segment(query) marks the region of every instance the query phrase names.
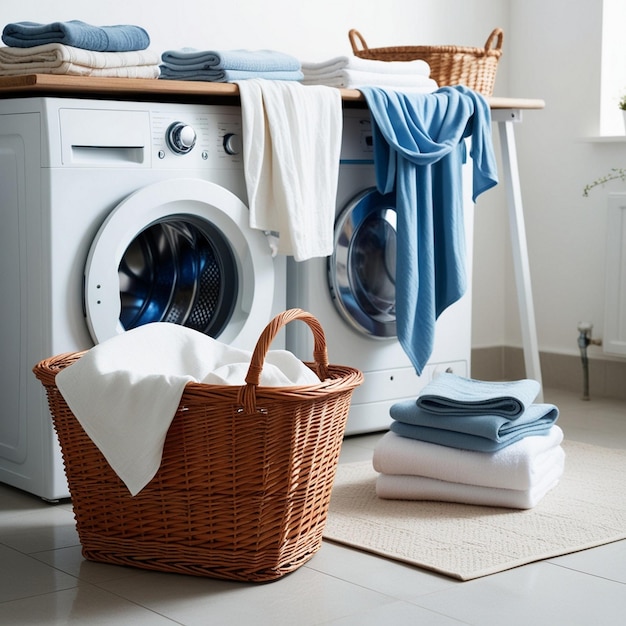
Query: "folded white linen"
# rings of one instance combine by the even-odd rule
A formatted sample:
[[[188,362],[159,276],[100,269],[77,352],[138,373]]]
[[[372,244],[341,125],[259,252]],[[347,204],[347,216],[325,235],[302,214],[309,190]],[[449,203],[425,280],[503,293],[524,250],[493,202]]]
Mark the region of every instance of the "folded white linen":
[[[408,61],[386,61],[371,59],[366,59],[352,55],[335,57],[319,62],[302,62],[301,67],[304,72],[310,75],[319,74],[326,74],[340,70],[357,70],[365,72],[383,73],[394,74],[413,74],[422,75],[426,77],[430,77],[430,65],[425,61],[420,59]]]
[[[141,50],[121,52],[101,52],[83,49],[56,43],[52,43],[26,48],[0,47],[0,76],[11,76],[38,73],[43,74],[66,74],[70,75],[142,78],[157,78],[160,72],[159,67],[160,56],[149,50]]]
[[[241,98],[244,168],[250,213],[250,226],[264,231],[278,233],[277,252],[292,256],[298,261],[331,255],[333,248],[333,233],[342,129],[342,112],[341,97],[338,91],[324,86],[307,87],[295,82],[252,79],[237,82]]]
[[[159,467],[167,431],[175,414],[187,382],[243,385],[252,353],[233,348],[199,332],[172,323],[152,323],[125,332],[92,348],[73,364],[57,374],[56,381],[57,387],[80,424],[134,496],[152,479]],[[267,352],[260,382],[261,386],[280,386],[320,384],[316,374],[289,352],[279,350]]]
[[[395,475],[380,474],[376,480],[376,495],[382,499],[419,500],[450,502],[487,506],[521,509],[530,509],[537,505],[544,496],[557,485],[564,471],[564,463],[553,466],[536,485],[528,489],[522,490],[507,489],[488,487],[444,481],[426,477],[417,476]]]
[[[416,475],[451,482],[498,488],[520,490],[529,489],[538,484],[553,465],[562,465],[564,452],[560,445],[563,439],[563,430],[554,424],[546,436],[529,436],[495,452],[483,452],[459,449],[400,436],[390,431],[379,440],[373,452],[373,467],[378,472],[391,475]]]
[[[380,72],[366,72],[358,70],[338,70],[324,74],[309,74],[303,70],[302,85],[323,85],[341,88],[356,88],[366,86],[372,86],[387,87],[395,89],[406,89],[420,93],[431,93],[437,90],[438,86],[434,80],[423,75],[415,74],[391,74]]]

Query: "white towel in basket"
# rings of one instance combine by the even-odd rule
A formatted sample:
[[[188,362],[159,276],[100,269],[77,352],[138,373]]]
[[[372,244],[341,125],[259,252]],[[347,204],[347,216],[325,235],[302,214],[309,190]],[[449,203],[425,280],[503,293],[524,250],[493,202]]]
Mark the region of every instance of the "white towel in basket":
[[[123,333],[94,347],[74,363],[57,374],[56,385],[83,428],[134,496],[153,478],[159,467],[166,436],[187,382],[244,385],[252,353],[234,348],[198,332],[172,323],[151,323]],[[261,386],[283,386],[320,384],[318,376],[292,354],[283,350],[267,352],[260,382]]]

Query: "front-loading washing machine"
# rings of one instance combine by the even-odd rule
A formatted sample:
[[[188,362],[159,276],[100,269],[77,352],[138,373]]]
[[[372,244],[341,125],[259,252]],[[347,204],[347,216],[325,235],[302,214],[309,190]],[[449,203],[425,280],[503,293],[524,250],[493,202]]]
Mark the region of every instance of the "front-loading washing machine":
[[[285,258],[273,258],[265,234],[250,228],[241,151],[241,116],[239,106],[131,102],[35,97],[0,101],[0,258],[2,267],[0,277],[0,357],[4,376],[0,377],[0,481],[53,501],[69,495],[60,453],[47,406],[44,390],[30,370],[39,360],[55,354],[83,350],[128,329],[156,320],[182,324],[235,346],[252,350],[267,321],[285,308]]]
[[[441,314],[436,323],[434,348],[429,362],[419,376],[397,340],[395,319],[396,215],[394,195],[381,195],[375,188],[371,119],[367,109],[344,109],[344,117],[333,254],[329,257],[297,262],[287,259],[287,306],[306,309],[316,316],[325,330],[330,362],[358,367],[364,374],[364,382],[353,394],[345,435],[385,430],[390,425],[389,407],[399,400],[414,397],[438,371],[452,371],[463,376],[469,376],[471,345],[471,290]],[[287,326],[287,347],[300,358],[311,358],[312,340],[303,325]],[[467,241],[468,276],[471,275],[473,206],[468,178],[472,172],[465,166],[464,177],[465,226]]]

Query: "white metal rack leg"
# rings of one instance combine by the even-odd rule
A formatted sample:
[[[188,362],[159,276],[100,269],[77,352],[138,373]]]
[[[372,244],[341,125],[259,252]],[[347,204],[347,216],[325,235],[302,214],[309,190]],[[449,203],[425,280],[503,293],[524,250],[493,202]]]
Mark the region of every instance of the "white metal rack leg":
[[[492,120],[497,123],[500,138],[503,174],[507,197],[511,244],[520,318],[526,377],[537,380],[541,386],[540,397],[536,400],[541,402],[543,398],[543,390],[534,309],[531,286],[526,234],[514,132],[514,123],[521,122],[522,117],[520,109],[492,109]]]

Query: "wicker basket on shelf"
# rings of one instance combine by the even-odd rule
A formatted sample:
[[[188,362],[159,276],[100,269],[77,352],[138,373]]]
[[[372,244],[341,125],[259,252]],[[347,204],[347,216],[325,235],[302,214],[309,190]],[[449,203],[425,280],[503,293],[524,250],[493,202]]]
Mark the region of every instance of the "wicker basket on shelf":
[[[486,96],[492,96],[498,63],[502,54],[503,30],[496,27],[489,36],[483,48],[465,47],[451,45],[439,46],[399,46],[376,48],[369,48],[361,34],[355,29],[351,29],[348,35],[354,54],[361,58],[388,61],[407,61],[421,59],[429,64],[431,72],[430,77],[441,86],[464,85]]]
[[[90,560],[149,569],[244,581],[271,581],[293,571],[309,560],[321,545],[333,481],[353,390],[362,383],[363,375],[355,368],[328,364],[325,337],[319,322],[310,314],[294,308],[274,318],[259,337],[243,387],[188,383],[167,436],[160,468],[148,485],[133,497],[72,414],[55,384],[56,373],[78,360],[83,353],[72,353],[46,359],[33,369],[46,390],[56,432],[60,442],[84,558]],[[296,320],[304,320],[314,335],[314,362],[306,364],[320,376],[321,384],[290,387],[258,387],[263,364],[270,344],[283,325]]]

